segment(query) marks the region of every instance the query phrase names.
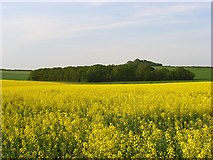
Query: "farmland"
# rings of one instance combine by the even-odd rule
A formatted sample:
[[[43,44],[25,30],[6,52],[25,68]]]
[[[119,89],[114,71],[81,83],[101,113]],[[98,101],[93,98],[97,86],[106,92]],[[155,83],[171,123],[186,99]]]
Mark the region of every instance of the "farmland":
[[[70,84],[43,82],[11,81],[3,80],[2,113],[3,158],[69,158],[73,157],[78,158],[165,158],[169,159],[173,158],[212,158],[212,126],[213,121],[212,117],[213,113],[211,107],[211,82],[205,82],[170,83],[158,84],[80,84]]]
[[[210,80],[212,79],[211,75],[212,77],[213,68],[209,68],[195,67],[186,67],[186,69],[194,73],[195,74],[195,78],[196,80],[200,80],[204,81],[206,80]]]
[[[211,81],[212,77],[211,77],[213,70],[213,68],[211,67],[183,67],[186,69],[190,71],[195,74],[194,80],[197,81]],[[176,67],[170,66],[163,66],[166,68],[170,70],[174,69]],[[156,67],[154,68],[163,68],[160,66]]]
[[[0,70],[1,79],[10,80],[27,80],[29,75],[30,71],[18,70]]]

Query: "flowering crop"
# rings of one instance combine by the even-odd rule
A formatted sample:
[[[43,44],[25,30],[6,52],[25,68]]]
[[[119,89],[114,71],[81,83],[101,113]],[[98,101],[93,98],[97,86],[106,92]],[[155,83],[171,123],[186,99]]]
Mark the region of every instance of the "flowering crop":
[[[70,84],[42,82],[7,81],[3,80],[2,117],[2,150],[4,158],[168,158],[212,158],[212,128],[213,124],[211,104],[211,82],[205,82],[176,83],[152,84],[91,84]]]

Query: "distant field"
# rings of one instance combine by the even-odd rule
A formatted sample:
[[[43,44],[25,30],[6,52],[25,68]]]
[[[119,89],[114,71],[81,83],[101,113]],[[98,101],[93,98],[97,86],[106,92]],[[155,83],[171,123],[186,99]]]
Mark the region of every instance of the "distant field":
[[[18,71],[10,70],[0,70],[0,75],[1,75],[0,79],[11,80],[27,80],[29,75],[30,71],[22,71],[16,70]]]
[[[10,70],[0,70],[0,79],[11,80],[27,80],[30,73],[30,71],[22,71],[16,70],[18,71]],[[198,81],[210,81],[211,79],[211,71],[213,71],[213,68],[205,67],[183,67],[186,69],[194,73],[195,75],[195,80]],[[120,83],[142,83],[140,82],[117,82]],[[176,67],[165,67],[169,69],[173,69]],[[142,82],[145,83],[153,83],[150,81],[146,82]],[[160,81],[158,82],[163,82],[161,81]],[[117,83],[115,82],[114,82],[112,83]],[[157,68],[156,66],[155,68]]]
[[[195,75],[195,79],[198,80],[211,80],[211,71],[213,71],[213,68],[206,68],[198,67],[200,68],[192,67],[186,67],[184,68],[194,73]]]
[[[211,71],[213,71],[213,68],[207,67],[183,67],[186,69],[194,73],[195,74],[195,78],[194,79],[198,81],[211,81]],[[166,67],[165,68],[169,69],[173,69],[176,67],[171,66]],[[157,68],[162,68],[160,67],[154,67]]]

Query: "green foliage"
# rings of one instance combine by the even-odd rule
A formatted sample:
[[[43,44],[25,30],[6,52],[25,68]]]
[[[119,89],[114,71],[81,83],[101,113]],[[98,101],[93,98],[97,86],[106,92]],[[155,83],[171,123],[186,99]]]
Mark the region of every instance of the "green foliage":
[[[194,73],[190,72],[190,71],[183,68],[184,67],[180,67],[178,68],[174,69],[176,70],[171,71],[171,76],[172,76],[174,80],[190,80],[194,78],[195,77]]]
[[[137,66],[136,63],[131,63],[131,61],[130,61],[126,64],[131,64],[126,68],[129,68],[127,72],[128,76],[127,75],[128,80],[118,80],[121,78],[119,77],[115,78],[117,74],[113,73],[115,72],[119,73],[119,69],[113,65],[107,66],[103,66],[106,70],[105,82],[116,82],[111,80],[114,79],[119,83],[128,83],[127,81],[130,83],[133,83],[133,80],[131,80],[131,76],[132,78],[134,73],[135,75],[134,83],[142,83],[138,80],[141,79],[142,81],[144,75],[141,73],[140,75],[141,70],[134,68]],[[67,67],[65,68],[61,68],[61,69],[65,69],[61,75],[63,76],[62,80],[60,81],[73,82],[89,82],[87,79],[86,70],[90,67]],[[0,79],[11,80],[25,80],[29,79],[30,71],[26,70],[8,70],[2,69],[4,70],[0,70]],[[194,73],[195,76],[193,80],[198,81],[208,81],[212,80],[211,75],[212,70],[213,72],[213,68],[209,67],[184,67],[184,69],[188,70],[193,73]],[[168,78],[171,72],[169,72],[176,69],[179,67],[169,66],[152,66],[155,70],[154,74],[155,74],[155,84],[157,81],[157,79],[161,79],[158,82],[162,82],[170,80],[170,82],[175,80],[166,78],[167,76]],[[55,76],[47,76],[48,74],[52,74],[48,71],[43,72],[43,74],[47,73],[46,77],[45,79],[55,78],[53,77]],[[40,79],[39,75],[32,75],[34,76],[32,77],[37,77],[37,79]],[[143,83],[148,83],[147,82],[143,80]],[[149,80],[152,82],[153,84],[153,80]],[[36,72],[36,74],[40,73]]]
[[[35,70],[31,72],[30,77],[29,75],[29,80],[50,81],[58,81],[79,82],[102,82],[125,81],[148,81],[171,80],[191,80],[194,78],[194,74],[189,71],[182,68],[177,68],[174,70],[169,70],[164,68],[156,69],[151,66],[161,66],[161,64],[156,63],[144,60],[136,59],[134,62],[130,61],[125,64],[121,65],[110,65],[106,66],[98,64],[98,65],[79,67],[56,68],[48,69],[49,68]]]
[[[128,61],[127,64],[131,64],[138,65],[142,64],[146,65],[155,66],[162,66],[162,64],[153,62],[151,61],[136,59],[133,61]]]

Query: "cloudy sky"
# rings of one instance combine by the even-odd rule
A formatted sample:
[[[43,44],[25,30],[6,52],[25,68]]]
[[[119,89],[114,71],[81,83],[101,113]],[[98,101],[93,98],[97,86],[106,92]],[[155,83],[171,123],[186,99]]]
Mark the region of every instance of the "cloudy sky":
[[[84,3],[4,3],[2,6],[2,42],[3,68],[30,69],[34,69],[44,67],[68,66],[102,64],[120,64],[137,58],[150,60],[168,65],[205,65],[209,66],[211,63],[211,3],[165,3],[161,2],[157,3],[126,3],[104,3],[86,2]]]

